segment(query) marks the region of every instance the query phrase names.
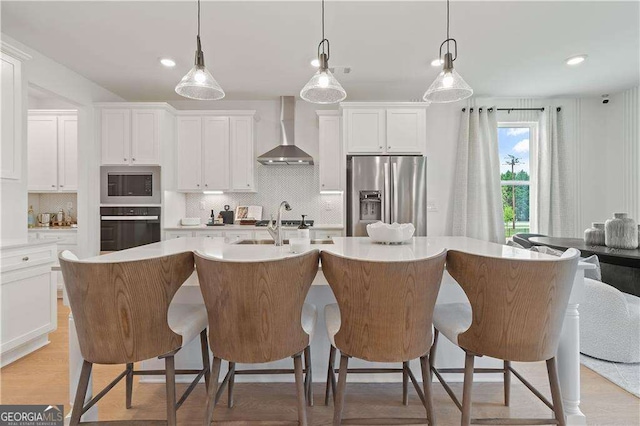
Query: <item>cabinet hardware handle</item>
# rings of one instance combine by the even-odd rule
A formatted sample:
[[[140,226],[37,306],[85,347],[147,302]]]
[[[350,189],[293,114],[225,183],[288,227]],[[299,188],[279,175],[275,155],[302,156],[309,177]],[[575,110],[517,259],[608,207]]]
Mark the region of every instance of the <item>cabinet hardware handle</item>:
[[[132,161],[136,161],[136,159],[134,158],[132,158]]]
[[[380,146],[379,145],[379,149],[382,149],[384,147]]]
[[[247,184],[247,187],[251,186],[249,185],[251,184]]]
[[[124,161],[127,161],[127,158],[124,158]]]
[[[208,184],[205,184],[205,187],[208,187]]]
[[[28,258],[30,257],[26,256],[22,258],[22,261],[27,261],[30,259]]]
[[[196,184],[197,187],[201,186],[199,185],[201,184]]]
[[[391,149],[391,146],[388,146],[387,149]]]
[[[64,185],[60,185],[61,188],[65,186]]]
[[[51,187],[55,188],[55,185],[51,185]]]
[[[323,187],[326,185],[324,184],[320,185]]]

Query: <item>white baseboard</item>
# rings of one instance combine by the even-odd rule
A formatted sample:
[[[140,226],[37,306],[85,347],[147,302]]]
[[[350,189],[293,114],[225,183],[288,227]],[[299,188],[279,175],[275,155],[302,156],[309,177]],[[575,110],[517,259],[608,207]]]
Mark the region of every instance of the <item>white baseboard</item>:
[[[12,349],[5,352],[0,359],[0,367],[4,367],[29,354],[49,344],[50,342],[48,339],[48,334],[44,334],[32,340]]]

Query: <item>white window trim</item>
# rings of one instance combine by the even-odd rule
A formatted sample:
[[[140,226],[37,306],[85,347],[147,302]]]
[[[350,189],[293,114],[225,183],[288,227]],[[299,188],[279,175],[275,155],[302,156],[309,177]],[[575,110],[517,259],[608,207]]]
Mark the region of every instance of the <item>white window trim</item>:
[[[536,183],[538,178],[538,162],[539,122],[517,121],[512,122],[506,121],[502,121],[498,123],[498,128],[515,128],[520,127],[525,128],[529,128],[529,160],[530,164],[529,181],[515,181],[521,183],[512,183],[513,181],[501,181],[501,185],[511,185],[522,186],[529,185],[530,188],[529,193],[529,211],[530,233],[537,233],[537,187]]]

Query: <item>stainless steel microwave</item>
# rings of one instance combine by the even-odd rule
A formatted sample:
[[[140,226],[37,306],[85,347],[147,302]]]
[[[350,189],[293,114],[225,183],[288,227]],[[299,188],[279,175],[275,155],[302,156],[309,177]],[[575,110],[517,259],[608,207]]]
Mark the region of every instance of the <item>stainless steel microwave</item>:
[[[122,205],[161,205],[161,198],[160,167],[156,166],[101,166],[101,204]]]

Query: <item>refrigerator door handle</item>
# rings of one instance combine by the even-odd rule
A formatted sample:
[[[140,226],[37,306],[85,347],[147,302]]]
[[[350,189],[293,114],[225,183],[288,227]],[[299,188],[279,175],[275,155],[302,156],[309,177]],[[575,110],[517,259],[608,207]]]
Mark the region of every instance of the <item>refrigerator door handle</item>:
[[[383,164],[384,184],[384,193],[382,198],[383,200],[383,222],[391,224],[390,205],[390,185],[389,166],[388,162]]]
[[[397,197],[398,189],[398,184],[397,163],[393,162],[392,165],[392,180],[393,184],[392,193],[393,207],[391,211],[391,220],[390,224],[394,222],[398,213],[398,195]]]

